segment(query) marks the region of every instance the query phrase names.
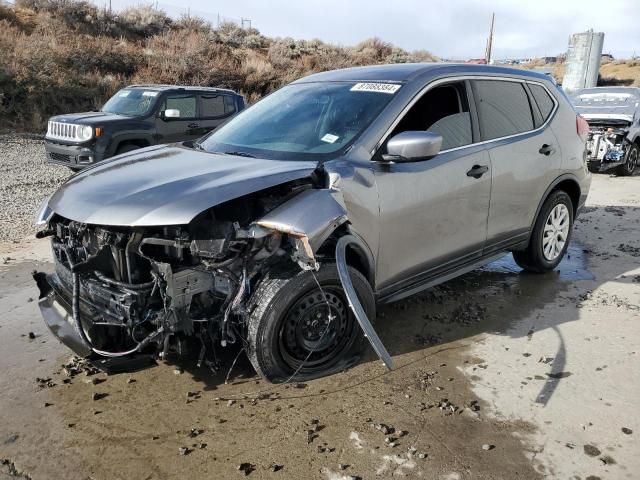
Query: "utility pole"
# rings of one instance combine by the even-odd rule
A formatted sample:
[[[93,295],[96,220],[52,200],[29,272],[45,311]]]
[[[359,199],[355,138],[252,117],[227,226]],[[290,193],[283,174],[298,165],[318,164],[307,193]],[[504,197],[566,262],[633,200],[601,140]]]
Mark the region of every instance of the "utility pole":
[[[241,18],[241,24],[242,28],[245,28],[245,21],[248,25],[248,28],[251,29],[251,19],[245,18]]]
[[[492,17],[489,37],[488,38],[486,47],[485,58],[487,64],[490,64],[491,60],[492,52],[492,46],[494,27],[495,13],[492,13]]]

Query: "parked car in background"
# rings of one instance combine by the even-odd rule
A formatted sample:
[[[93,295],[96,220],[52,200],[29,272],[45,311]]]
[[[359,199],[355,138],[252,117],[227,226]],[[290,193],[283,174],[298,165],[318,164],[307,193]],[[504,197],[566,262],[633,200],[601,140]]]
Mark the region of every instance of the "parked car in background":
[[[76,170],[92,165],[109,157],[152,145],[198,139],[212,130],[245,107],[244,97],[231,90],[203,87],[187,87],[164,85],[132,85],[119,91],[107,101],[100,111],[60,115],[50,118],[45,139],[46,156],[49,163],[64,165]]]
[[[615,171],[619,175],[628,176],[632,175],[638,166],[640,151],[640,88],[632,87],[598,87],[578,90],[570,96],[577,112],[589,123],[589,132],[587,144],[588,167],[593,172]]]
[[[351,366],[364,340],[358,323],[379,353],[368,318],[375,319],[376,304],[395,301],[474,269],[511,251],[521,268],[540,273],[553,271],[567,252],[573,223],[586,199],[591,179],[583,157],[588,126],[547,75],[500,67],[432,63],[371,66],[320,73],[299,80],[271,94],[193,145],[177,144],[147,148],[75,175],[44,203],[39,215],[40,237],[51,236],[56,268],[54,275],[36,274],[43,317],[53,333],[80,355],[99,357],[134,355],[141,352],[180,353],[188,337],[198,337],[199,361],[218,358],[215,351],[232,343],[243,347],[257,372],[273,382],[313,378]]]

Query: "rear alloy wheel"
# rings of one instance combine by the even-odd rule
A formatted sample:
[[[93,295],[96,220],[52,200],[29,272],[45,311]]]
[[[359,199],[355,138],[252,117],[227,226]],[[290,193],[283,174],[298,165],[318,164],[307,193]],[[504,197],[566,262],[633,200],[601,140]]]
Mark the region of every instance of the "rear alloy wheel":
[[[634,172],[638,165],[639,156],[640,150],[636,144],[632,144],[628,150],[625,158],[625,162],[618,169],[618,174],[622,176],[631,176]]]
[[[513,252],[514,259],[519,266],[530,272],[543,273],[553,270],[561,261],[568,247],[573,224],[573,204],[568,194],[560,189],[551,193],[544,203],[538,215],[526,250]]]
[[[364,337],[345,296],[334,263],[324,263],[318,272],[302,271],[297,267],[280,271],[270,271],[259,283],[251,300],[253,308],[248,319],[248,357],[258,373],[271,382],[280,383],[290,379],[296,381],[308,380],[343,370],[357,361],[365,343]],[[365,277],[355,269],[349,267],[351,278],[360,300],[369,318],[375,318],[375,302],[372,289]],[[321,286],[321,291],[314,278],[314,273]]]
[[[565,204],[559,202],[552,210],[546,220],[543,232],[542,246],[545,259],[551,262],[556,260],[564,250],[569,235],[570,215],[568,208]]]

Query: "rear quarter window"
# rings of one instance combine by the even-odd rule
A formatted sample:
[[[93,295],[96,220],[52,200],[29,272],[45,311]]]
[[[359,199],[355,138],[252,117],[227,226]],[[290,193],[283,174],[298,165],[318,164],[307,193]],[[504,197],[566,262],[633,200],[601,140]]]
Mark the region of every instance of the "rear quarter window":
[[[526,132],[534,129],[534,123],[530,103],[523,84],[519,82],[492,80],[476,80],[474,84],[481,133],[483,140],[489,140]]]
[[[541,113],[542,117],[542,123],[546,122],[552,112],[554,108],[555,104],[553,100],[550,95],[545,88],[539,85],[535,84],[529,84],[529,87],[536,103]]]

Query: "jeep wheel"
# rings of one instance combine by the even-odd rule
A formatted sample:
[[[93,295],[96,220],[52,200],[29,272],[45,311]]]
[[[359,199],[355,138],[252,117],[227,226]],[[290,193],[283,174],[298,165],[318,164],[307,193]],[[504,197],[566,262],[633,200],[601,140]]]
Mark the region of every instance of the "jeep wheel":
[[[519,266],[530,272],[543,273],[553,270],[561,261],[569,245],[573,222],[573,204],[570,197],[562,189],[551,193],[543,205],[536,220],[527,250],[513,252],[514,259]]]
[[[640,150],[636,144],[632,144],[627,152],[625,156],[625,163],[618,167],[618,175],[623,176],[631,176],[634,172],[638,165],[638,162]]]
[[[251,300],[252,310],[248,319],[248,356],[256,371],[267,380],[276,383],[284,382],[290,379],[298,381],[312,379],[340,371],[352,365],[357,361],[365,343],[365,339],[345,297],[335,263],[326,263],[315,274],[323,290],[319,289],[312,273],[308,271],[301,271],[298,267],[269,272],[260,282]],[[372,289],[365,277],[355,269],[349,267],[351,278],[360,300],[369,318],[375,318],[375,301]]]

